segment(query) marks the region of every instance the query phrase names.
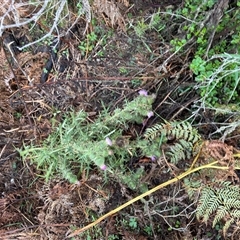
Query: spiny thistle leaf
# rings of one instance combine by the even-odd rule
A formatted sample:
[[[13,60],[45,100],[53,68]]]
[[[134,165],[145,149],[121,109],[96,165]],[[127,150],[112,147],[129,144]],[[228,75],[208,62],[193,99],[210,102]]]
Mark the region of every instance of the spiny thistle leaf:
[[[108,169],[109,173],[123,166],[124,162],[138,151],[138,146],[134,141],[121,147],[116,144],[116,140],[122,137],[123,130],[127,128],[130,123],[143,123],[148,116],[148,113],[152,111],[152,105],[155,95],[140,95],[131,101],[126,103],[122,109],[117,109],[111,113],[106,111],[101,112],[98,118],[93,122],[88,122],[87,113],[82,111],[77,113],[72,112],[65,116],[58,126],[53,126],[54,132],[43,142],[41,146],[36,147],[32,146],[19,151],[22,157],[28,159],[37,164],[37,167],[43,171],[45,179],[48,180],[56,175],[60,175],[71,183],[77,182],[78,176],[74,173],[88,172],[94,164],[102,170]],[[115,145],[111,147],[106,143],[106,137],[111,137]],[[144,149],[148,148],[149,141],[145,141],[142,147]],[[105,165],[105,161],[108,166]]]

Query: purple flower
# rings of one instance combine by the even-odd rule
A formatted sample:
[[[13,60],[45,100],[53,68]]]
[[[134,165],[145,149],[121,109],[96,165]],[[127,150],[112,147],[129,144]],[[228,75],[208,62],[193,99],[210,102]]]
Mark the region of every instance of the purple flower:
[[[138,91],[139,95],[145,96],[148,96],[148,92],[144,89],[140,90],[139,93]]]
[[[80,181],[76,181],[75,184],[79,186],[81,185],[81,182]]]
[[[110,138],[108,136],[105,140],[107,144],[107,145],[112,146],[113,144]]]
[[[148,118],[152,118],[150,117],[154,116],[154,113],[151,111],[150,110],[147,114]]]
[[[151,161],[156,161],[157,157],[156,159],[156,156],[150,156]]]
[[[107,166],[104,164],[100,166],[100,169],[104,171],[107,169]]]

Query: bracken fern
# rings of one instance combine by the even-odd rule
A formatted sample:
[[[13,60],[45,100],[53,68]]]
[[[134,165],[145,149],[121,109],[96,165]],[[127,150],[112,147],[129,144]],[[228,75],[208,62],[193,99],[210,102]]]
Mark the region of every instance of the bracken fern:
[[[174,121],[169,123],[168,122],[160,124],[157,124],[150,128],[146,129],[146,131],[144,135],[146,139],[153,140],[161,135],[165,135],[168,139],[174,139],[172,138],[179,139],[183,139],[190,142],[194,143],[198,141],[200,136],[199,135],[196,129],[194,129],[190,123],[186,121],[176,122],[178,121]]]
[[[211,216],[214,215],[214,218],[212,223],[212,227],[215,227],[217,223],[221,221],[225,222],[223,229],[223,234],[226,235],[226,233],[231,224],[235,222],[239,221],[240,215],[240,190],[239,186],[234,186],[229,182],[222,182],[218,188],[208,187],[204,187],[201,193],[197,209],[196,216],[198,220],[202,220],[206,225]]]
[[[172,163],[177,164],[181,160],[188,159],[192,156],[194,144],[200,139],[200,135],[198,133],[196,129],[194,129],[190,123],[185,121],[181,122],[174,121],[167,123],[157,124],[150,128],[147,128],[144,137],[150,141],[154,142],[159,138],[163,139],[162,142],[170,141],[174,143],[171,144],[169,143],[165,152],[166,156],[169,158]]]

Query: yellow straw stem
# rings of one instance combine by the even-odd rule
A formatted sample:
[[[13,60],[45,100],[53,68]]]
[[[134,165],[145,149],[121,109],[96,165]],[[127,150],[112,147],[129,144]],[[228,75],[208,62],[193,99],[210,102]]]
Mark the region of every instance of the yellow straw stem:
[[[84,227],[80,229],[76,230],[70,234],[67,238],[70,238],[75,236],[85,231],[101,222],[101,221],[114,214],[125,208],[130,205],[139,200],[153,193],[158,190],[171,184],[175,182],[176,182],[192,173],[196,172],[203,169],[211,168],[225,170],[229,169],[229,167],[220,166],[214,165],[218,163],[218,161],[216,161],[193,169],[190,168],[190,169],[176,177],[168,181],[163,183],[144,193],[136,197],[122,205],[118,207],[99,218],[95,221]]]

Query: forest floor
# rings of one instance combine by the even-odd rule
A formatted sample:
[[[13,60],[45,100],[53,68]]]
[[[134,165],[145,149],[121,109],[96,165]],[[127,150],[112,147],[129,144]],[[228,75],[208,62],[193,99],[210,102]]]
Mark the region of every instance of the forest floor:
[[[47,182],[41,177],[42,172],[29,161],[21,159],[18,150],[31,143],[39,144],[53,132],[53,119],[60,122],[64,114],[72,110],[76,112],[83,110],[88,113],[92,122],[105,107],[110,111],[124,105],[126,99],[131,100],[138,95],[139,90],[143,89],[156,96],[153,106],[154,115],[145,125],[150,126],[164,119],[171,121],[192,118],[192,106],[200,97],[193,87],[195,83],[194,76],[189,67],[193,51],[190,47],[184,54],[172,54],[167,38],[174,39],[174,29],[166,29],[163,42],[155,31],[147,30],[147,37],[140,37],[131,26],[131,21],[117,24],[113,28],[106,24],[108,20],[102,23],[92,23],[88,28],[85,37],[82,33],[86,25],[84,21],[76,25],[68,35],[63,37],[58,45],[57,58],[51,48],[51,44],[46,43],[37,47],[31,47],[24,51],[18,51],[16,47],[23,42],[27,43],[44,28],[41,24],[35,26],[34,32],[30,32],[28,28],[6,30],[2,37],[2,43],[11,45],[18,62],[16,67],[10,49],[1,50],[2,69],[10,63],[14,78],[8,81],[0,79],[0,231],[0,239],[63,239],[74,230],[82,227],[96,220],[101,216],[142,193],[138,189],[132,190],[111,176],[106,180],[101,172],[93,167],[89,174],[82,173],[78,184],[71,184],[67,181],[58,177]],[[71,239],[136,239],[140,240],[153,239],[194,239],[199,240],[222,239],[222,225],[212,226],[196,220],[194,213],[197,202],[191,202],[187,194],[182,188],[183,183],[179,181],[152,194],[104,220],[92,228]],[[143,167],[145,172],[140,180],[147,183],[149,190],[175,176],[172,172],[166,170],[169,166],[164,163],[155,163],[139,155],[139,159],[129,159],[125,165],[133,171],[137,167]],[[139,1],[128,12],[132,17],[149,16],[160,9],[179,8],[184,3],[180,1]],[[212,115],[210,111],[197,114],[194,122],[205,139],[217,130],[212,122],[227,121],[224,117]],[[237,137],[227,139],[226,144],[239,149],[239,141]],[[132,125],[129,132],[139,131],[139,126]],[[237,234],[233,239],[240,239]]]

